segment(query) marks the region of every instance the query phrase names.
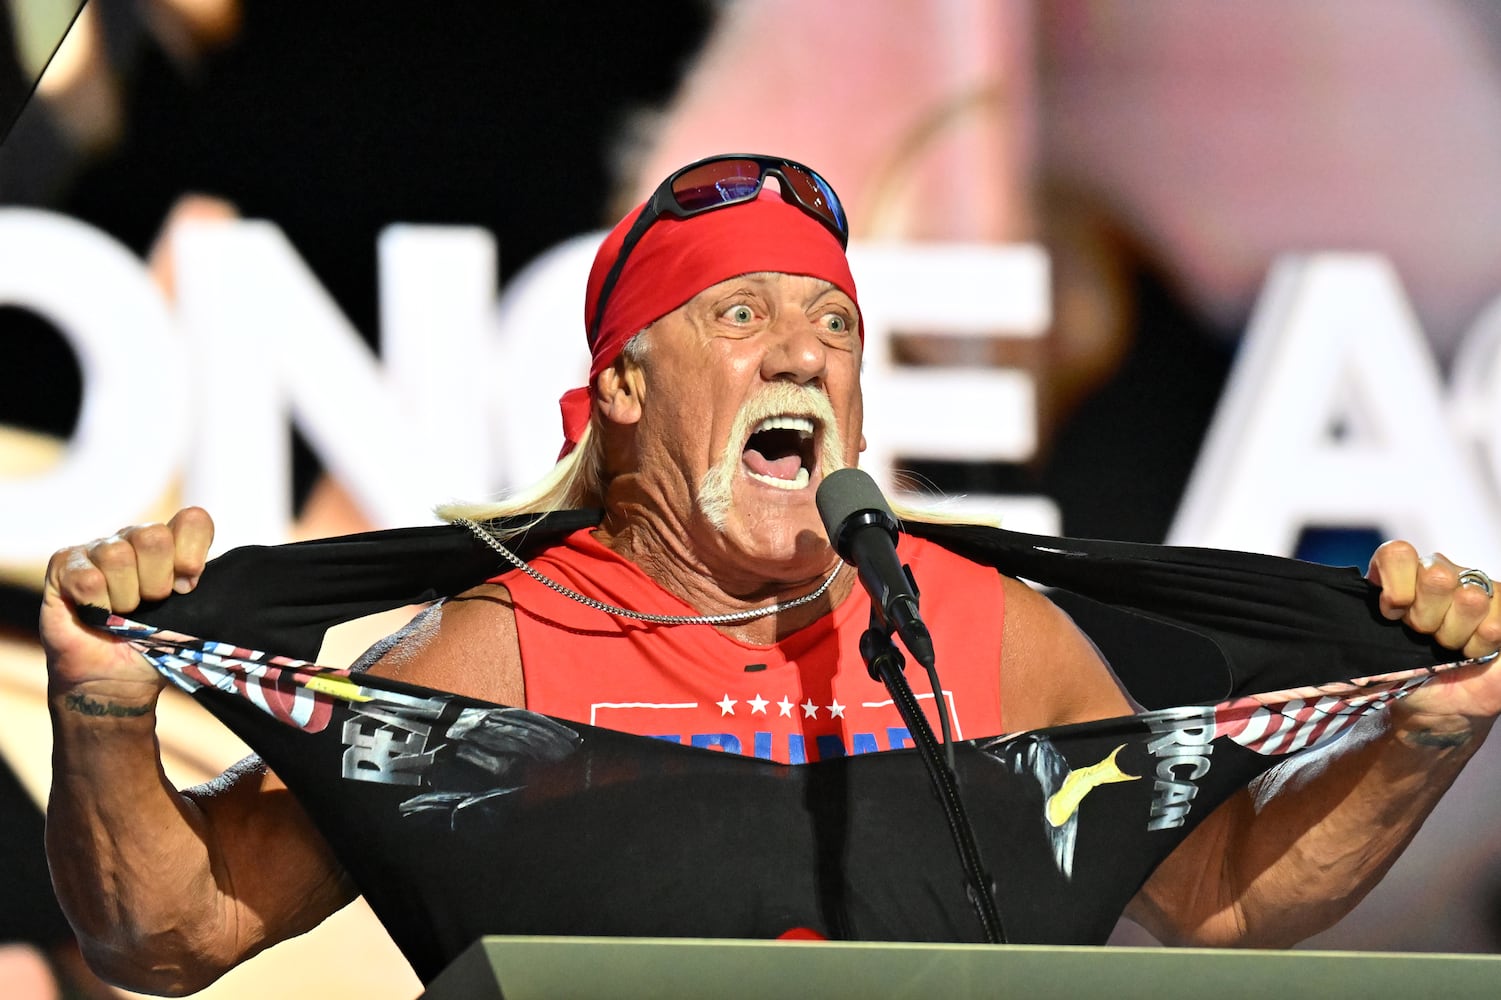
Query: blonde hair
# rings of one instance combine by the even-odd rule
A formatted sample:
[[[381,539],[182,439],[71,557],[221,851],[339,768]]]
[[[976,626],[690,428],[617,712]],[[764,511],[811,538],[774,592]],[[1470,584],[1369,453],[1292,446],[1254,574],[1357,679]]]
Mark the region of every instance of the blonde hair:
[[[453,501],[436,507],[435,513],[440,519],[451,522],[464,518],[479,522],[526,516],[531,519],[498,534],[503,539],[524,532],[544,516],[562,510],[603,507],[607,483],[603,437],[592,404],[590,418],[574,448],[564,455],[540,481],[501,500],[482,502]],[[621,349],[622,355],[638,366],[647,353],[646,329],[633,336]]]
[[[437,517],[450,522],[463,518],[480,522],[524,515],[534,515],[533,522],[547,514],[562,510],[596,507],[603,507],[605,485],[602,437],[592,416],[576,447],[558,461],[546,476],[538,482],[501,500],[485,502],[450,502],[435,508]],[[505,533],[512,534],[531,526],[527,523]]]

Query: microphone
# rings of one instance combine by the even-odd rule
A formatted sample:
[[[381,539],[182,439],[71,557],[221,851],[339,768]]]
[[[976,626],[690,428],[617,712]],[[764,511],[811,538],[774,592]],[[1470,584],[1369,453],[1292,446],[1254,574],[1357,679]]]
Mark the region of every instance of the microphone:
[[[910,653],[930,672],[934,665],[934,651],[930,633],[919,615],[917,594],[896,552],[897,521],[879,489],[868,474],[856,468],[844,468],[829,475],[817,489],[816,503],[831,544],[842,558],[856,567],[860,580],[871,597],[884,624],[895,629]]]

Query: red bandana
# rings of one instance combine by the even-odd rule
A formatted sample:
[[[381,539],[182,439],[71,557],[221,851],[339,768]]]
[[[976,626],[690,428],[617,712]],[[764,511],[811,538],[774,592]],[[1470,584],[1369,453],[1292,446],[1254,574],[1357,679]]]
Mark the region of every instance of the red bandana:
[[[665,216],[654,223],[631,252],[610,297],[597,341],[593,346],[590,382],[614,362],[626,342],[635,334],[714,284],[747,273],[774,272],[812,276],[829,281],[858,303],[854,281],[842,248],[832,233],[807,213],[771,192],[752,202],[716,210],[686,219]],[[616,225],[600,246],[586,287],[585,330],[591,328],[600,287],[616,259],[627,231],[641,210],[640,205]],[[583,387],[566,392],[560,402],[566,439],[560,458],[572,450],[590,419],[591,389]]]

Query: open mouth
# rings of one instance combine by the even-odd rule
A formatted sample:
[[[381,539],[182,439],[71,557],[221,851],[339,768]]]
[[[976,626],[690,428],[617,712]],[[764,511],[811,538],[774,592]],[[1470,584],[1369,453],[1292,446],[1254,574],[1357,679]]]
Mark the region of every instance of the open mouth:
[[[807,487],[815,465],[816,451],[814,443],[815,423],[810,417],[779,415],[767,418],[758,423],[747,440],[742,457],[742,463],[749,477],[763,484],[786,490],[797,490]]]

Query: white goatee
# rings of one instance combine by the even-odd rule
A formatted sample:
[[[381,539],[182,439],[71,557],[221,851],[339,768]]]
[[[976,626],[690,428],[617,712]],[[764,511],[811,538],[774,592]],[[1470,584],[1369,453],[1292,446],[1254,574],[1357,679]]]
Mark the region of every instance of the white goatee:
[[[762,422],[777,417],[807,417],[812,419],[819,435],[815,452],[820,471],[825,477],[843,466],[844,445],[830,402],[824,393],[810,386],[786,382],[773,382],[743,405],[737,415],[724,450],[719,459],[705,474],[699,486],[698,505],[706,518],[717,530],[724,531],[733,501],[732,489],[735,476],[741,470],[743,452],[749,438]],[[800,476],[801,485],[788,488],[805,488],[809,470],[805,469]]]

